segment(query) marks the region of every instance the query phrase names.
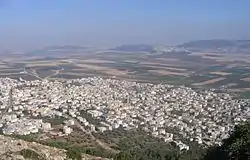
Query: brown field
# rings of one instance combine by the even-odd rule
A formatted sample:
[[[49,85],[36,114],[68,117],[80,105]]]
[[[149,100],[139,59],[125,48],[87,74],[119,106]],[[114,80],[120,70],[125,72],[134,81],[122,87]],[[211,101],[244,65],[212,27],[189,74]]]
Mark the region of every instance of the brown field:
[[[188,75],[188,73],[176,72],[169,71],[165,70],[149,70],[148,72],[152,73],[156,73],[162,75],[170,75],[183,76],[187,77]]]
[[[146,62],[143,62],[139,64],[148,65],[146,66],[160,69],[172,70],[177,71],[187,71],[187,69],[183,68],[179,68],[172,66],[174,67],[164,66],[159,66],[162,64],[156,63],[152,63],[148,62],[150,63]]]
[[[123,62],[128,63],[138,63],[138,61],[130,60],[126,60]]]
[[[42,66],[53,66],[61,64],[70,63],[70,60],[38,60],[40,61],[35,60],[33,61],[21,61],[18,63],[25,63],[27,67]]]
[[[70,70],[72,71],[75,72],[73,71],[80,72],[89,71],[89,69],[83,68],[74,68]]]
[[[105,60],[95,59],[88,59],[84,60],[81,60],[78,62],[83,63],[117,63],[114,61]]]
[[[209,54],[210,55],[215,55],[217,53],[213,53],[199,52],[193,52],[188,55],[193,56],[204,56]]]
[[[74,66],[81,67],[86,70],[86,69],[90,70],[99,71],[106,74],[116,76],[127,76],[128,72],[126,71],[122,71],[115,69],[110,68],[108,67],[100,66],[85,64],[77,64]]]
[[[89,64],[81,64],[77,63],[76,65],[75,63],[75,66],[80,67],[84,69],[97,70],[107,70],[111,69],[108,67],[100,66]]]
[[[165,67],[165,69],[179,71],[187,71],[187,69],[181,68],[167,67]]]
[[[212,79],[197,83],[193,83],[192,85],[200,86],[205,85],[212,84],[223,80],[227,78],[221,77],[213,79]]]
[[[60,62],[56,60],[31,60],[27,61],[25,60],[23,61],[19,61],[19,63],[25,63],[30,64],[34,64],[39,63],[37,64],[43,63],[47,63],[47,64],[51,63]]]
[[[124,71],[120,71],[116,69],[110,69],[108,70],[103,71],[101,72],[109,75],[118,76],[128,76],[128,72]]]
[[[17,71],[15,72],[20,72],[21,70],[22,69],[10,68],[3,69],[5,68],[1,69],[0,67],[0,72],[3,71],[8,72],[6,71],[12,72]]]
[[[169,67],[165,66],[167,67],[163,66],[159,66],[151,65],[147,65],[147,67],[150,67],[156,69],[168,70],[177,71],[181,71],[182,72],[187,71],[187,69],[181,68]]]
[[[248,63],[250,63],[250,57],[248,55],[242,54],[236,53],[238,54],[228,54],[214,53],[206,52],[208,53],[204,52],[194,52],[189,54],[191,56],[199,56],[205,59],[209,59],[214,60],[218,62],[229,62],[240,61]]]
[[[57,63],[53,62],[55,63],[36,63],[32,64],[34,63],[30,64],[31,63],[24,65],[27,67],[52,67],[57,66]]]
[[[37,59],[39,58],[43,58],[38,56],[22,58],[22,56],[18,57],[14,57],[0,61],[0,74],[8,76],[8,72],[10,77],[15,73],[18,78],[17,71],[20,75],[21,68],[22,64],[26,64],[26,67],[30,67],[37,71],[37,74],[41,76],[52,73],[56,74],[58,71],[54,71],[52,67],[61,66],[66,70],[60,71],[59,76],[52,77],[52,76],[48,78],[53,79],[57,77],[60,79],[60,75],[65,75],[65,78],[76,77],[87,77],[96,76],[109,77],[114,76],[121,79],[129,79],[133,81],[139,81],[157,83],[166,77],[177,77],[185,79],[185,84],[197,85],[198,88],[206,87],[215,87],[223,82],[228,83],[244,83],[241,87],[247,87],[247,82],[250,82],[250,77],[247,73],[247,70],[250,66],[250,56],[239,53],[236,54],[216,53],[211,52],[194,52],[188,55],[186,54],[181,55],[172,53],[155,55],[142,53],[137,54],[131,53],[114,53],[96,54],[62,55],[61,57],[57,56],[53,60],[43,59]],[[241,77],[235,74],[233,67],[243,68],[246,73],[240,73]],[[193,78],[188,75],[199,75]],[[18,70],[12,69],[17,66]],[[213,70],[211,70],[212,66],[215,66]],[[222,81],[227,77],[227,81]],[[46,70],[41,71],[42,67]],[[215,78],[207,78],[211,76]],[[216,69],[218,67],[222,69]],[[180,81],[181,84],[184,81]],[[122,64],[118,63],[122,62]]]
[[[250,82],[250,77],[246,77],[244,78],[240,79],[244,81]]]
[[[9,68],[10,68],[10,67],[4,64],[0,64],[0,70],[1,68],[5,69],[6,67],[6,69]]]
[[[242,61],[246,61],[246,59],[238,57],[226,56],[217,57],[213,57],[209,55],[204,55],[206,56],[200,56],[205,59],[210,59],[214,60],[218,62],[227,62]]]
[[[210,72],[210,74],[212,74],[224,76],[231,75],[232,73],[225,72],[217,71],[213,71],[215,72]]]
[[[20,73],[0,73],[1,76],[5,76],[16,75],[20,75]]]
[[[175,61],[179,61],[179,59],[175,58],[156,58],[156,60],[161,61],[173,61],[171,62]]]
[[[86,74],[84,72],[80,73],[70,72],[66,72],[58,74],[61,75],[66,75],[79,76],[84,76]],[[59,79],[61,78],[57,78],[55,79]]]
[[[169,62],[165,61],[165,62],[154,60],[155,61],[145,62],[141,62],[138,64],[147,65],[151,65],[155,66],[166,65],[169,67],[179,69],[179,68],[184,66],[185,65],[181,64],[181,61],[177,62],[172,62],[174,61]],[[182,68],[180,69],[184,69],[186,68]]]

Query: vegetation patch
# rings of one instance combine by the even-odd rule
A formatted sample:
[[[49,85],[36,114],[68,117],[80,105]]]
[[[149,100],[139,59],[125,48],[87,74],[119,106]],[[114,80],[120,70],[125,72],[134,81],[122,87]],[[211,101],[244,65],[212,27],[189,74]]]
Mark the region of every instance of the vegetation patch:
[[[240,92],[239,95],[240,98],[250,98],[250,91],[243,91],[245,92]]]
[[[11,137],[24,140],[30,142],[36,142],[38,139],[39,135],[37,134],[31,134],[27,135],[10,135],[10,137]]]
[[[20,151],[20,155],[22,155],[25,159],[38,160],[45,160],[42,156],[33,150],[29,149],[23,149]]]
[[[82,159],[82,155],[80,154],[82,154],[82,150],[78,148],[69,148],[66,153],[67,154],[67,158],[74,160],[81,160]]]
[[[51,123],[53,125],[58,125],[63,124],[64,121],[67,120],[66,118],[62,117],[55,117],[47,119],[46,119],[43,121]]]

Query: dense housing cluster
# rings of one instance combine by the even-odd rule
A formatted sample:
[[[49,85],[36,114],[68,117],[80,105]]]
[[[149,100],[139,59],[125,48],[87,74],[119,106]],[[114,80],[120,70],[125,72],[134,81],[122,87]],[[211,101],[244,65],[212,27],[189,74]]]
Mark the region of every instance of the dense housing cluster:
[[[234,100],[229,94],[223,93],[216,93],[212,91],[196,91],[188,87],[163,84],[159,84],[155,85],[147,83],[139,83],[122,80],[106,79],[94,77],[69,80],[65,82],[41,80],[29,81],[20,81],[7,78],[0,79],[0,106],[2,117],[0,120],[0,125],[1,129],[4,134],[20,134],[24,135],[32,133],[43,132],[52,132],[53,128],[50,123],[44,121],[44,117],[67,117],[68,121],[63,122],[63,133],[60,135],[70,134],[73,130],[71,126],[79,124],[88,132],[103,132],[120,128],[127,130],[137,128],[142,130],[146,133],[159,138],[166,142],[174,142],[181,149],[189,150],[188,141],[193,141],[203,145],[209,146],[215,144],[220,144],[222,139],[227,137],[235,124],[241,121],[247,121],[250,116],[250,108],[247,100]],[[86,114],[91,115],[92,118],[98,120],[99,123],[93,123],[87,120]]]

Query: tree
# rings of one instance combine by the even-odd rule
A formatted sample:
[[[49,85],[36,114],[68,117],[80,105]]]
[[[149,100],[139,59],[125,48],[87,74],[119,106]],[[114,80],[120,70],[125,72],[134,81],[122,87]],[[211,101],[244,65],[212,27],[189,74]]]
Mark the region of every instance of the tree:
[[[232,133],[229,138],[224,140],[222,148],[227,152],[230,159],[235,159],[237,160],[246,159],[250,158],[250,123],[245,124],[237,125]]]
[[[223,143],[221,147],[216,146],[209,149],[205,157],[204,156],[204,160],[213,160],[211,159],[217,160],[215,159],[222,160],[226,160],[230,159],[235,160],[245,160],[250,159],[250,123],[245,123],[247,124],[242,124],[235,126],[234,130],[233,131],[227,139],[223,140]]]
[[[72,147],[74,148],[70,148],[68,149],[66,155],[67,153],[67,158],[69,158],[75,160],[81,160],[82,158],[81,153],[82,155],[82,151],[80,149],[76,148]]]

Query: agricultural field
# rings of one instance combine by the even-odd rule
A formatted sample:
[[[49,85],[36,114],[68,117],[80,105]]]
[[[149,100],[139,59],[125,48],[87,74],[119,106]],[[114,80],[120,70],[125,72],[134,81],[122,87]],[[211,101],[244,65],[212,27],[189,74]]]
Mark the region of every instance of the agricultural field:
[[[148,53],[128,53],[111,51],[113,52],[106,51],[108,52],[102,52],[86,54],[63,54],[60,58],[59,54],[53,57],[53,55],[45,56],[34,56],[16,55],[12,57],[3,58],[0,62],[0,77],[20,78],[27,80],[44,79],[59,80],[95,76],[110,77],[140,82],[155,83],[169,83],[179,85],[184,85],[200,89],[205,88],[222,88],[232,92],[245,92],[244,88],[250,88],[250,56],[243,54],[228,54],[205,52],[191,52],[193,53],[180,52],[156,53],[158,54]]]

